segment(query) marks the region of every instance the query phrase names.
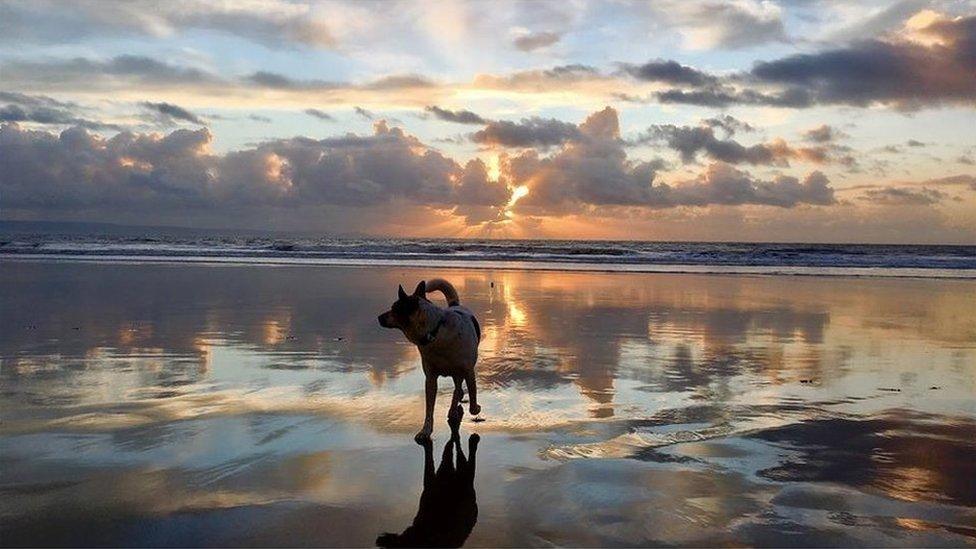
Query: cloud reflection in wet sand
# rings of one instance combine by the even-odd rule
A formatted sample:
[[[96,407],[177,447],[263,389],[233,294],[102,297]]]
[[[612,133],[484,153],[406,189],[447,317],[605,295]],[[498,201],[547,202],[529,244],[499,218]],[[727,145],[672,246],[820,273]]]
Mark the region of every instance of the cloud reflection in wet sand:
[[[782,544],[798,542],[899,545],[975,543],[972,456],[976,438],[976,317],[968,310],[976,292],[967,281],[456,271],[447,272],[485,327],[479,375],[488,422],[466,425],[486,437],[478,466],[479,519],[468,545],[689,543]],[[416,507],[415,452],[409,437],[423,416],[417,351],[375,326],[375,315],[393,300],[397,283],[411,284],[432,274],[416,269],[299,268],[6,262],[0,266],[2,433],[4,545],[42,534],[53,543],[157,544],[206,539],[214,543],[371,544],[378,531],[402,528]],[[40,527],[57,515],[91,525],[75,537]],[[144,525],[178,525],[196,538],[132,533]],[[374,527],[341,531],[329,524],[369,522]],[[245,534],[228,526],[243,520],[252,525]]]

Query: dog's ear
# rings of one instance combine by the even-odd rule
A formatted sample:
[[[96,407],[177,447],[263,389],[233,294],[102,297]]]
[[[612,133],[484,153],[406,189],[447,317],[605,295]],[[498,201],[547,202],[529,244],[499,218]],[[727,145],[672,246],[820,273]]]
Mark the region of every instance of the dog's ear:
[[[399,285],[398,288],[398,299],[403,300],[407,298],[408,296],[402,286],[403,285]]]
[[[417,286],[415,290],[413,295],[424,298],[426,294],[426,281],[422,280]]]

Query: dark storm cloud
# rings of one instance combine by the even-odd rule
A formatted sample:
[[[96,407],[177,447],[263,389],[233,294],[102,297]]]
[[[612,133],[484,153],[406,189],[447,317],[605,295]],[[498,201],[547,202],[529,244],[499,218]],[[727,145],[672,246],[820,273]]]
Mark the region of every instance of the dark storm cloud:
[[[527,52],[546,47],[556,43],[561,39],[562,34],[554,32],[543,31],[541,32],[531,33],[516,37],[513,41],[513,45],[519,50]]]
[[[622,64],[623,71],[637,79],[645,81],[657,82],[674,85],[685,85],[695,87],[711,86],[718,83],[718,78],[688,66],[682,65],[672,60],[657,60],[640,65]]]
[[[441,108],[437,106],[429,106],[424,109],[441,120],[462,124],[467,124],[480,125],[487,124],[488,120],[473,112],[468,110],[450,110]]]
[[[164,121],[169,122],[176,120],[189,122],[202,125],[207,124],[197,116],[188,110],[172,103],[160,102],[156,103],[152,102],[143,102],[139,104],[157,115]]]
[[[677,126],[668,124],[651,126],[647,131],[638,137],[636,143],[663,142],[680,154],[682,161],[686,163],[694,162],[700,153],[714,160],[732,164],[772,165],[787,166],[792,158],[821,163],[829,160],[827,150],[819,147],[793,148],[781,139],[749,146],[745,146],[732,139],[720,139],[715,136],[713,127],[709,125],[693,126]]]
[[[508,121],[491,121],[482,129],[472,134],[471,138],[473,142],[483,145],[520,148],[531,147],[548,147],[579,139],[582,135],[578,127],[574,124],[554,119],[545,119],[537,117],[525,118],[518,122]]]
[[[305,113],[318,119],[333,122],[336,120],[334,116],[324,111],[314,108],[310,108],[303,111]]]
[[[949,197],[946,193],[933,189],[923,188],[919,189],[899,188],[879,188],[875,189],[867,189],[858,199],[880,205],[893,206],[918,205],[930,205],[939,203]]]

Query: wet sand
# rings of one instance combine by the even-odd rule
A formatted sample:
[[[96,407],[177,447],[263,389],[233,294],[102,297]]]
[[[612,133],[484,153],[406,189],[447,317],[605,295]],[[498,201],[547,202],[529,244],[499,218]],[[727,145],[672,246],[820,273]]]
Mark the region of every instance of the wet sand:
[[[464,543],[469,546],[616,545],[825,545],[942,546],[976,545],[976,284],[963,280],[451,270],[435,273],[407,267],[343,267],[115,264],[7,260],[0,264],[0,545],[312,545],[371,546],[386,532],[386,543]],[[451,383],[442,379],[432,447],[423,448],[412,441],[422,419],[422,376],[416,349],[375,321],[395,298],[396,288],[437,274],[451,279],[484,328],[478,384],[485,422],[465,417],[454,443],[445,418]]]

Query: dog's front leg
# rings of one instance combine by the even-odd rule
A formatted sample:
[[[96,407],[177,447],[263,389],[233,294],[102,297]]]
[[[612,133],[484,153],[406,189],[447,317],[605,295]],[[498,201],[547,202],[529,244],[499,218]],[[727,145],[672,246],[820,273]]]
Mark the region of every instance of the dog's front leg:
[[[472,415],[479,415],[482,407],[478,404],[477,397],[476,376],[473,369],[465,374],[465,383],[466,383],[469,395],[469,410]]]
[[[420,442],[430,439],[433,426],[433,414],[437,393],[437,376],[433,374],[425,377],[425,418],[422,430],[415,435],[415,441]]]

